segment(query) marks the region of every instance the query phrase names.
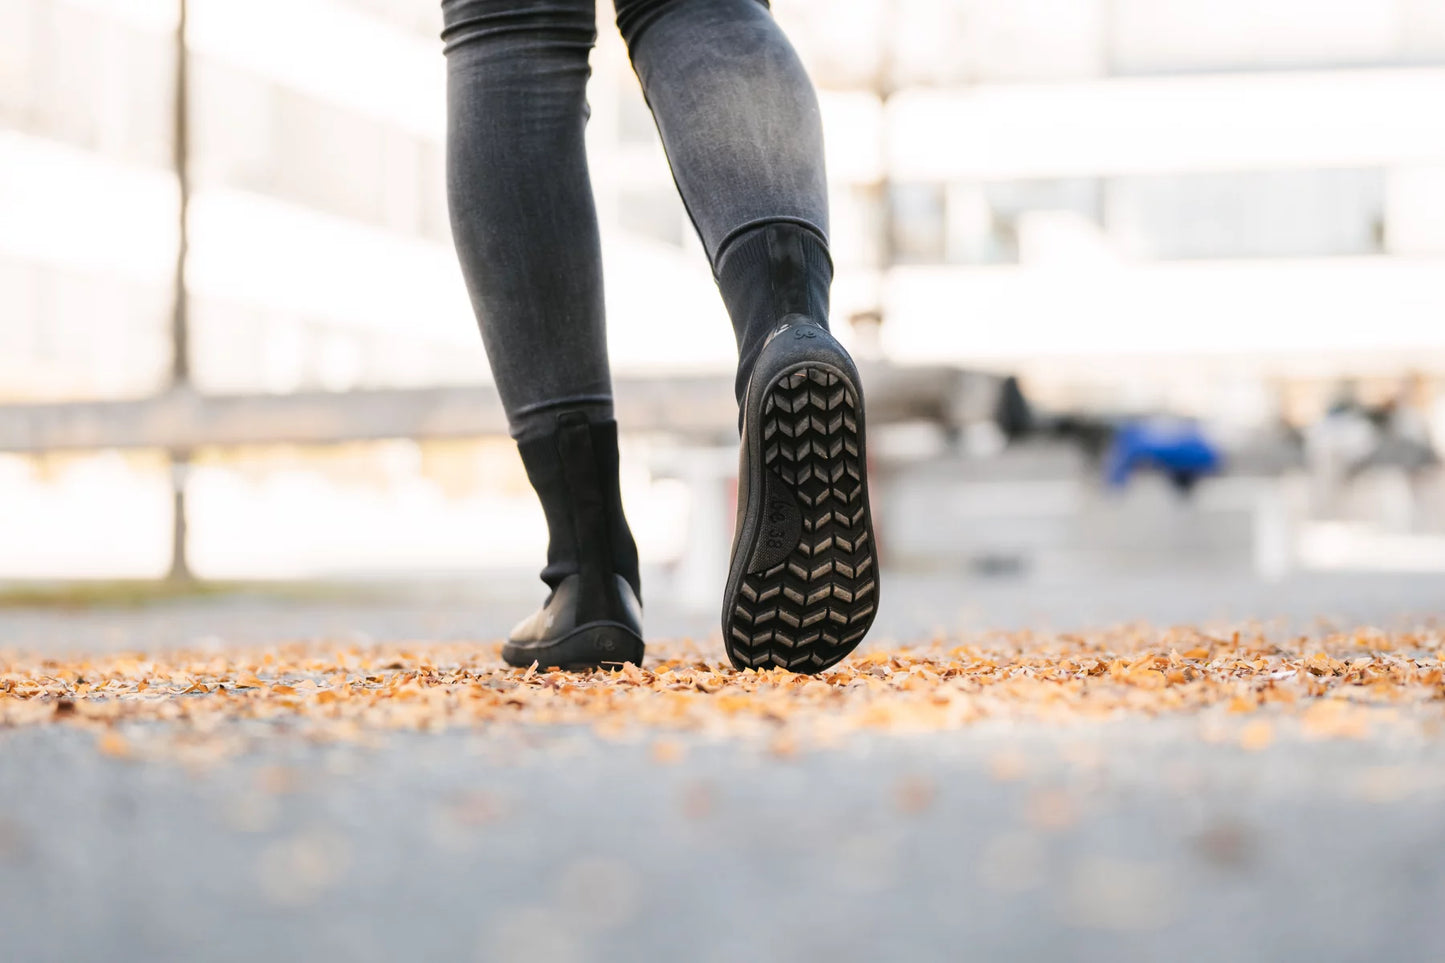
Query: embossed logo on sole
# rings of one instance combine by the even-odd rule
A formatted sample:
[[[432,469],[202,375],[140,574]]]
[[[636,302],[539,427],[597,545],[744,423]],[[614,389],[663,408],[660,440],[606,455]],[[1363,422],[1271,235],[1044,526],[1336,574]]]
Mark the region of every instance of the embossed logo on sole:
[[[763,514],[759,535],[749,565],[749,572],[762,572],[784,561],[800,542],[802,528],[802,514],[793,492],[773,471],[764,473]]]

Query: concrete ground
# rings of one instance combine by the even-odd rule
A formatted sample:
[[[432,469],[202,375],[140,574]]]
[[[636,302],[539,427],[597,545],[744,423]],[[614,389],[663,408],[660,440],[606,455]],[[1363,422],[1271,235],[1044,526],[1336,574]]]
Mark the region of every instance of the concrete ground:
[[[102,755],[90,734],[60,726],[0,730],[0,958],[20,960],[474,959],[479,960],[1445,960],[1445,739],[1435,718],[1353,740],[1308,741],[1283,729],[1265,746],[1202,738],[1196,721],[1179,715],[1069,724],[983,722],[957,732],[855,736],[833,748],[780,754],[764,744],[683,733],[664,757],[650,734],[604,741],[590,731],[535,726],[389,735],[372,745],[324,745],[280,736],[242,757],[202,771]],[[939,628],[1080,628],[1139,618],[1161,623],[1277,618],[1272,631],[1311,631],[1316,619],[1408,629],[1445,610],[1445,589],[1435,577],[1339,576],[1274,583],[1182,578],[1074,586],[897,578],[876,635],[911,639]],[[512,599],[436,590],[429,595],[277,600],[257,595],[165,603],[128,610],[0,609],[0,648],[59,653],[189,645],[218,648],[300,638],[396,640],[494,638],[510,620]],[[655,608],[653,631],[704,635],[713,618]]]
[[[1212,573],[1165,572],[1154,576],[1054,582],[1020,578],[889,572],[874,629],[865,643],[911,641],[939,633],[951,635],[996,630],[1070,631],[1137,622],[1155,625],[1220,625],[1259,621],[1278,631],[1309,631],[1366,625],[1399,629],[1445,621],[1445,581],[1439,574],[1355,573],[1309,573],[1274,581]],[[507,571],[463,580],[450,575],[429,581],[329,583],[276,591],[271,587],[123,606],[5,604],[4,586],[0,583],[0,651],[22,649],[39,654],[250,645],[309,639],[383,642],[497,640],[541,602],[545,589],[532,572]],[[717,640],[719,616],[715,609],[687,610],[669,604],[661,572],[643,572],[648,637]]]

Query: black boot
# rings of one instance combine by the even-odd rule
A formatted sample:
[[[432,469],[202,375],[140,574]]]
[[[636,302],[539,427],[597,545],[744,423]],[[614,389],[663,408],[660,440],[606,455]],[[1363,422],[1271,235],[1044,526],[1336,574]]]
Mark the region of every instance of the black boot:
[[[618,478],[617,426],[614,421],[590,423],[580,411],[559,414],[555,432],[519,443],[519,450],[529,478],[542,503],[549,527],[548,563],[541,576],[552,590],[544,606],[514,629],[503,649],[504,661],[521,668],[537,662],[541,667],[584,668],[627,662],[641,665],[643,651],[638,554],[622,510]]]
[[[752,251],[738,253],[721,280],[729,305],[770,313],[768,332],[757,337],[755,318],[746,337],[740,337],[741,439],[737,521],[722,614],[722,632],[728,654],[735,667],[780,667],[811,673],[833,665],[858,646],[874,619],[878,595],[877,562],[868,497],[863,397],[856,365],[826,328],[827,255],[815,233],[782,223],[756,234]]]

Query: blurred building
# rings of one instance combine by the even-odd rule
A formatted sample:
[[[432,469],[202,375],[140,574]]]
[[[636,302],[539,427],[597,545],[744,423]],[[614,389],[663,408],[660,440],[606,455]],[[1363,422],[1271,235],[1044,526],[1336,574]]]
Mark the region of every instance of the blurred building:
[[[1200,358],[1263,359],[1311,372],[1445,365],[1445,128],[1433,119],[1445,97],[1445,0],[779,0],[775,5],[823,87],[834,202],[838,316],[883,308],[883,345],[896,356],[1022,367],[1046,384],[1133,372],[1140,356],[1199,367]],[[473,380],[486,375],[450,249],[443,191],[443,70],[434,0],[191,0],[194,356],[197,381],[215,391]],[[144,394],[163,381],[177,202],[170,158],[176,0],[5,0],[0,6],[0,332],[0,390],[8,397]],[[619,366],[726,367],[731,340],[605,4],[592,88],[591,157],[609,254],[609,298]],[[647,331],[664,322],[642,280],[664,276],[701,315],[696,343],[650,347]]]
[[[194,366],[198,383],[211,390],[288,390],[302,385],[344,387],[364,377],[393,382],[455,380],[476,368],[471,332],[456,325],[460,307],[454,268],[446,257],[437,61],[429,8],[417,3],[232,2],[203,0],[190,3],[192,164],[191,279]],[[0,8],[0,210],[0,288],[8,315],[0,381],[7,396],[143,395],[166,377],[178,190],[171,170],[177,3],[166,0],[7,0]]]
[[[830,97],[833,118],[878,114],[870,89],[893,93],[875,124],[875,151],[840,145],[839,134],[862,124],[832,123],[833,153],[871,160],[848,169],[838,192],[842,248],[853,264],[881,258],[897,265],[882,283],[885,346],[898,358],[948,358],[1020,369],[1036,391],[1061,390],[1061,401],[1209,411],[1240,397],[1229,384],[1242,378],[1393,374],[1412,364],[1440,374],[1445,351],[1445,127],[1433,120],[1445,91],[1445,4],[1436,0],[912,0],[851,6],[864,14],[842,18],[835,3],[780,3],[826,86],[863,91]],[[893,229],[882,234],[869,228],[869,177],[886,184]]]

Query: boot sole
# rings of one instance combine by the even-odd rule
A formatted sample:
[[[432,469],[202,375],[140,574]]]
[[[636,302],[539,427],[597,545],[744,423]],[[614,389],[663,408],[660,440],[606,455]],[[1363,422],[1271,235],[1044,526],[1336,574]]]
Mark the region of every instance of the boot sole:
[[[625,626],[611,622],[591,622],[577,627],[566,635],[543,645],[520,646],[509,642],[503,645],[502,657],[507,664],[521,669],[535,664],[544,669],[584,670],[607,666],[619,666],[625,663],[642,664],[645,647],[642,639]]]
[[[749,427],[744,470],[748,471],[748,504],[735,545],[723,613],[723,638],[734,667],[781,667],[800,672],[818,672],[836,664],[856,647],[873,623],[878,595],[877,565],[867,487],[863,405],[855,374],[825,361],[810,360],[792,364],[767,384]]]

